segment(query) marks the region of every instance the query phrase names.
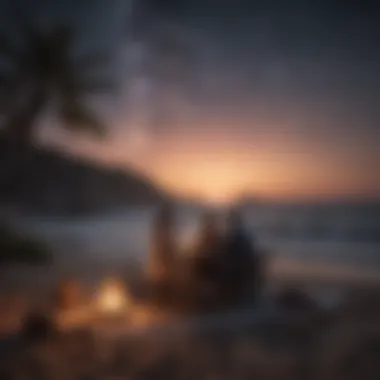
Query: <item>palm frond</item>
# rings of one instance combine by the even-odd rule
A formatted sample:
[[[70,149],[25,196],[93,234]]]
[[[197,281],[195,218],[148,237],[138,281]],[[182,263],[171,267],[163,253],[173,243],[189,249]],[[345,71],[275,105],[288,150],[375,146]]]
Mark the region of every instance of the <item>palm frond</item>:
[[[114,93],[116,89],[116,85],[114,81],[109,78],[103,77],[90,77],[88,78],[79,78],[75,80],[68,78],[66,81],[64,77],[60,84],[58,84],[60,96],[64,99],[69,99],[81,97],[85,97],[95,95],[110,94]]]
[[[103,70],[109,66],[111,59],[110,54],[104,51],[99,51],[97,52],[93,52],[80,56],[76,58],[73,63],[79,72],[82,73],[94,71],[101,69]]]
[[[75,132],[84,132],[89,133],[98,138],[104,138],[106,134],[106,128],[98,116],[86,105],[79,101],[63,104],[60,110],[60,116],[64,127],[68,130]]]
[[[22,38],[19,45],[14,43],[14,34],[7,35],[0,32],[0,59],[8,61],[10,69],[15,75],[14,79],[9,77],[7,73],[0,69],[0,112],[7,113],[12,107],[12,114],[23,115],[33,101],[33,92],[42,93],[44,100],[56,95],[58,99],[58,110],[63,126],[72,131],[89,133],[97,137],[104,137],[106,130],[105,126],[89,105],[84,103],[89,95],[112,92],[114,84],[102,74],[100,70],[105,68],[110,61],[109,54],[101,52],[93,54],[87,54],[77,57],[73,56],[76,39],[73,28],[67,24],[59,24],[49,30],[45,30],[31,20],[23,8],[16,8],[10,15],[16,33]],[[27,124],[23,117],[22,124],[35,126],[38,114],[33,114]],[[15,123],[10,123],[13,129]],[[13,92],[14,95],[6,97]]]
[[[107,78],[91,78],[86,80],[85,81],[84,79],[82,83],[79,83],[79,87],[82,93],[91,95],[92,94],[109,94],[114,92],[116,87],[116,84],[111,79]]]
[[[55,27],[50,33],[48,37],[49,50],[52,57],[51,61],[59,67],[60,62],[62,64],[68,63],[70,55],[72,51],[74,43],[74,33],[72,29],[69,25],[65,24],[60,24]]]

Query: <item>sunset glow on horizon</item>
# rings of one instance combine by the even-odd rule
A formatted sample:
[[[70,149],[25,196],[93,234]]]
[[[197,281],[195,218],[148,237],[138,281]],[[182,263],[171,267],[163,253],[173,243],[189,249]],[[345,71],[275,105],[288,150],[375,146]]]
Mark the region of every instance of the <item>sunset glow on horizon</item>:
[[[228,203],[241,196],[249,196],[279,200],[296,199],[355,198],[378,197],[380,188],[378,183],[377,188],[373,187],[373,192],[367,191],[366,180],[369,187],[375,180],[368,175],[369,178],[363,178],[361,182],[356,181],[361,179],[350,177],[343,173],[334,176],[334,169],[324,171],[324,167],[311,163],[299,161],[295,158],[291,161],[283,163],[279,162],[252,161],[245,164],[235,160],[229,161],[227,157],[218,161],[209,161],[201,156],[185,159],[173,159],[163,164],[161,169],[156,170],[147,168],[147,172],[152,176],[155,181],[163,187],[179,195],[193,197],[214,203]]]
[[[166,138],[155,139],[147,133],[144,137],[144,143],[126,138],[101,143],[77,142],[71,145],[71,150],[76,154],[81,154],[116,167],[135,170],[153,180],[155,184],[178,196],[194,198],[214,204],[226,204],[242,196],[249,196],[279,200],[306,199],[353,198],[379,198],[380,190],[380,180],[374,174],[376,162],[368,162],[367,170],[363,170],[364,164],[358,161],[350,163],[350,152],[343,152],[339,158],[337,149],[331,151],[323,145],[313,144],[292,139],[288,141],[277,137],[257,139],[257,146],[247,144],[244,139],[240,141],[234,140],[226,133],[225,137],[219,135],[215,138],[203,131],[197,137],[193,132],[191,137],[187,134],[178,135],[174,138]]]
[[[238,7],[231,1],[221,2],[217,8],[213,1],[184,1],[176,11],[164,7],[160,2],[140,1],[129,19],[124,15],[119,26],[115,21],[120,15],[120,5],[94,8],[93,20],[100,26],[98,36],[91,31],[91,41],[100,39],[120,53],[120,61],[111,72],[120,85],[120,97],[108,113],[109,139],[101,144],[84,139],[49,136],[66,150],[126,169],[131,168],[147,176],[160,186],[178,195],[200,198],[212,202],[229,202],[242,194],[279,199],[332,198],[380,198],[380,135],[378,105],[380,85],[378,71],[380,56],[377,46],[378,20],[372,12],[362,13],[348,5],[309,3],[298,5],[259,6],[254,2],[243,2]]]

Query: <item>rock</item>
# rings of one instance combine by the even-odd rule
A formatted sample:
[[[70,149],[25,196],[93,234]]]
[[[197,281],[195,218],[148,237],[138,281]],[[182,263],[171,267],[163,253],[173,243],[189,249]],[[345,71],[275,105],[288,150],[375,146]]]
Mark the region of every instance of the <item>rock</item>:
[[[26,344],[33,344],[38,342],[42,342],[53,341],[57,339],[59,334],[58,329],[56,325],[54,320],[49,316],[38,312],[31,312],[25,317],[21,327],[21,336]]]
[[[0,379],[53,379],[69,379],[63,375],[69,371],[67,364],[60,348],[59,334],[54,322],[49,316],[37,311],[33,311],[28,313],[24,319],[19,333],[15,335],[4,343],[3,352],[1,354],[2,363],[0,363]]]
[[[304,349],[308,349],[313,343],[316,336],[325,328],[330,324],[330,318],[329,313],[319,306],[318,303],[301,290],[293,289],[282,291],[275,299],[275,304],[283,311],[287,313],[287,317],[284,321],[280,329],[283,334],[277,335],[285,339],[285,341],[293,342],[297,346],[304,347]]]
[[[295,312],[306,312],[315,311],[319,309],[318,304],[314,300],[301,290],[295,289],[287,289],[279,293],[275,298],[275,304],[282,309],[286,311]]]

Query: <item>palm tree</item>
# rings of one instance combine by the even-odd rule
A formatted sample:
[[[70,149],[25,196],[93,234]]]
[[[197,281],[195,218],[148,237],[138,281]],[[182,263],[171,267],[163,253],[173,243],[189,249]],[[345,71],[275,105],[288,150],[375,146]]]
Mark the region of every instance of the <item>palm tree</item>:
[[[15,142],[29,144],[33,142],[39,119],[49,106],[53,105],[62,126],[73,131],[85,131],[99,136],[104,134],[105,127],[88,103],[88,96],[110,90],[110,81],[99,72],[107,61],[107,57],[103,54],[92,54],[75,57],[74,50],[77,37],[69,25],[57,25],[47,31],[43,31],[36,26],[27,22],[22,22],[20,30],[22,42],[17,45],[14,34],[0,34],[0,61],[3,65],[0,75],[0,114],[2,114],[2,123],[1,128],[6,137]]]

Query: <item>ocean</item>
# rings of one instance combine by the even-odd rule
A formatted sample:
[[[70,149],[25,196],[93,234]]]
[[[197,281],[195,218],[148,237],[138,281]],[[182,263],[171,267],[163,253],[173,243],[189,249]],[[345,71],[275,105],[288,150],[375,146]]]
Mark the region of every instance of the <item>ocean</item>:
[[[328,281],[362,281],[380,284],[380,203],[355,204],[351,203],[287,204],[272,204],[266,203],[244,208],[244,216],[245,226],[254,243],[265,251],[270,259],[272,275],[281,278],[305,277]],[[149,250],[149,237],[151,224],[155,209],[150,208],[126,209],[94,217],[58,218],[28,218],[25,224],[29,230],[45,239],[52,247],[58,258],[65,261],[76,260],[114,261],[123,260],[142,264],[146,261]],[[187,207],[178,209],[177,233],[179,245],[184,255],[196,237],[201,211],[195,208]]]

